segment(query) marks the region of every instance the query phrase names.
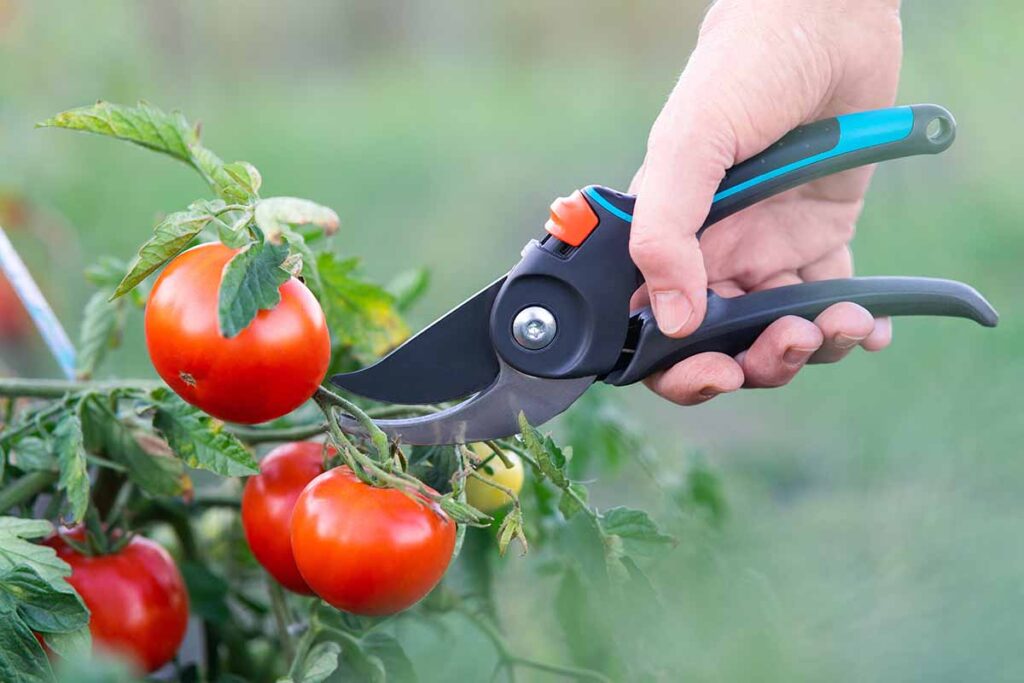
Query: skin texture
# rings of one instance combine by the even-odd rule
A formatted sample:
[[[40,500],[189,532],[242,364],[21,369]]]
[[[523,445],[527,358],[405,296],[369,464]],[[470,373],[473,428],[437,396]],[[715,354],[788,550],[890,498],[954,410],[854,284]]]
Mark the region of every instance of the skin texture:
[[[693,54],[651,131],[646,157],[631,186],[638,196],[629,250],[648,283],[633,299],[637,307],[650,300],[663,333],[682,338],[698,327],[705,313],[707,286],[725,297],[805,281],[851,276],[853,267],[849,245],[873,168],[862,168],[827,177],[766,200],[713,226],[698,243],[694,235],[706,217],[714,192],[728,168],[756,154],[797,125],[841,114],[893,105],[903,50],[897,0],[719,0],[709,9]],[[694,356],[646,380],[649,387],[670,400],[687,406],[742,387],[774,387],[786,384],[806,362],[837,362],[857,345],[874,352],[891,343],[890,320],[875,320],[863,307],[843,302],[822,313],[813,323],[790,316],[773,323],[748,350],[735,358],[713,352]]]
[[[181,575],[169,554],[153,541],[136,535],[119,553],[100,556],[85,556],[78,553],[57,536],[46,541],[73,570],[68,582],[76,589],[91,613],[89,625],[95,648],[106,650],[127,658],[147,672],[155,671],[173,658],[185,636],[189,607],[186,589]],[[71,532],[72,537],[82,538],[81,532]]]
[[[236,251],[216,242],[197,246],[176,257],[158,277],[147,303],[145,318],[146,339],[150,357],[158,373],[181,398],[221,420],[244,423],[258,423],[279,417],[293,411],[314,393],[326,373],[330,355],[330,339],[323,312],[312,293],[294,277],[280,286],[281,302],[273,309],[260,311],[247,328],[229,340],[220,335],[217,318],[218,293],[223,268]]]
[[[320,475],[301,494],[292,515],[291,536],[293,553],[301,575],[317,595],[336,608],[359,615],[382,616],[406,609],[424,597],[439,581],[451,560],[456,540],[456,524],[441,512],[394,489],[375,488],[360,482],[348,468],[339,467]]]
[[[487,464],[477,468],[477,472],[492,481],[508,488],[518,495],[522,488],[524,480],[524,470],[520,457],[510,451],[505,453],[512,464],[512,468],[507,468],[501,460],[496,457],[491,457],[492,453],[486,445],[474,444],[472,448],[477,455],[484,459],[489,458]],[[474,477],[468,477],[466,481],[466,494],[468,503],[482,512],[489,513],[497,511],[510,503],[512,499],[503,492]]]
[[[292,553],[290,534],[291,517],[297,499],[306,485],[323,472],[324,444],[313,442],[298,442],[279,446],[268,453],[260,462],[260,474],[249,478],[242,495],[241,512],[244,531],[250,548],[258,561],[276,581],[289,590],[300,594],[313,595],[312,591],[300,574]]]

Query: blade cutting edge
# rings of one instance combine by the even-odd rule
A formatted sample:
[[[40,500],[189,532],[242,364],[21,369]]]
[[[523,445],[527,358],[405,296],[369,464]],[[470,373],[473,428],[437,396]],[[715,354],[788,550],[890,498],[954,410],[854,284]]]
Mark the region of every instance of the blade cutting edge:
[[[490,314],[493,301],[505,280],[504,276],[446,314],[373,365],[355,372],[335,375],[330,379],[333,384],[364,397],[395,404],[426,404],[455,400],[483,390],[494,382],[499,372],[498,360],[490,339]]]

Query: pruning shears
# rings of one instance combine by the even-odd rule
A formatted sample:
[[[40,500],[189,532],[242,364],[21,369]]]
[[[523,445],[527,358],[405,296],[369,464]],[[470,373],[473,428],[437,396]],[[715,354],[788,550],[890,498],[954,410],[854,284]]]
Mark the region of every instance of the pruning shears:
[[[792,315],[812,320],[832,304],[850,300],[878,316],[930,315],[968,318],[990,328],[997,324],[997,312],[975,289],[961,282],[917,277],[864,277],[815,281],[725,299],[709,291],[706,317],[696,332],[680,340],[660,333],[650,308],[630,313],[630,297],[644,280],[629,256],[628,244],[635,197],[593,184],[553,202],[544,237],[530,241],[511,270],[370,367],[331,378],[334,384],[364,397],[395,404],[426,404],[464,400],[436,414],[376,422],[390,437],[412,445],[468,443],[518,434],[520,411],[532,425],[542,424],[564,411],[596,381],[618,386],[632,384],[691,355],[712,350],[734,355],[747,348],[767,326],[780,317]],[[955,138],[955,120],[945,108],[924,104],[848,114],[798,127],[763,152],[731,168],[720,185],[701,232],[718,221],[761,200],[817,178],[859,166],[905,156],[938,153],[948,148]],[[363,428],[353,419],[343,419],[342,428],[360,434]]]

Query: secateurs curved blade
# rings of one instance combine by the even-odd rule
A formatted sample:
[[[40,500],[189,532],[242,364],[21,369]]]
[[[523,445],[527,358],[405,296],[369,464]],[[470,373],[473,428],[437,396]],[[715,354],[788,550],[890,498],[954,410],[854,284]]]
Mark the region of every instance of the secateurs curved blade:
[[[510,271],[369,368],[331,378],[336,385],[360,395],[390,403],[415,404],[465,400],[445,410],[425,416],[376,422],[392,438],[414,445],[461,443],[505,437],[517,433],[519,412],[536,426],[563,412],[597,380],[614,385],[629,385],[696,353],[716,351],[733,355],[747,348],[770,323],[791,314],[811,320],[832,304],[851,300],[877,315],[922,315],[963,317],[989,327],[997,325],[996,310],[972,287],[955,281],[905,277],[871,277],[816,281],[724,299],[709,291],[706,317],[696,332],[680,340],[661,335],[649,307],[631,314],[628,301],[643,279],[627,252],[635,197],[600,186],[589,186],[553,203],[544,238],[527,243],[520,261]],[[884,160],[945,151],[955,138],[955,122],[947,110],[935,105],[914,105],[846,115],[798,127],[760,154],[730,169],[721,183],[701,232],[721,219],[770,196],[825,175]],[[358,433],[362,429],[355,420],[343,420],[343,428]]]

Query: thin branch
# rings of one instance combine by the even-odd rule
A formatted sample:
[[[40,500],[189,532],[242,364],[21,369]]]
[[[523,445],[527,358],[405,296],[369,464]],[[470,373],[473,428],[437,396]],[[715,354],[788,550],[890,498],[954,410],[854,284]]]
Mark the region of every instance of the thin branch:
[[[105,392],[117,389],[137,389],[148,391],[165,386],[162,382],[142,379],[120,380],[88,381],[33,378],[2,378],[0,382],[0,396],[40,398],[60,398],[68,394],[88,391]]]

